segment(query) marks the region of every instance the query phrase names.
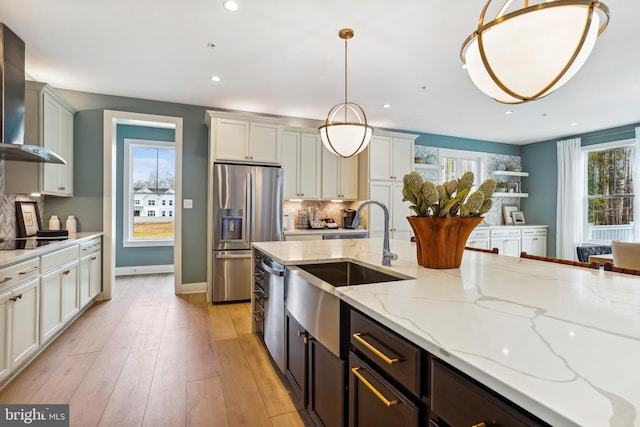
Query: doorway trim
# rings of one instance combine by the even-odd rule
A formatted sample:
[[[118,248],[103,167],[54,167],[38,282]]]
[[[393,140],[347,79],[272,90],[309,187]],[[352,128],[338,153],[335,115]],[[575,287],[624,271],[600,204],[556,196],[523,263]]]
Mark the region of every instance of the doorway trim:
[[[149,127],[170,128],[175,129],[175,148],[176,152],[175,179],[175,187],[176,212],[174,223],[174,291],[177,295],[182,293],[182,177],[183,120],[181,117],[176,117],[108,110],[104,110],[103,115],[103,264],[103,299],[112,299],[112,286],[115,281],[116,241],[116,180],[117,124],[124,124]]]

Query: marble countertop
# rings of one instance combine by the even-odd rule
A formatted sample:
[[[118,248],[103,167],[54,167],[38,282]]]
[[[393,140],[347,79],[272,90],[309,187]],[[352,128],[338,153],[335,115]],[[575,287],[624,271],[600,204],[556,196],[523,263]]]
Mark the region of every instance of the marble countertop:
[[[103,232],[81,232],[74,234],[70,234],[68,239],[56,241],[43,246],[30,249],[4,250],[0,251],[0,267],[2,267],[32,258],[70,246],[84,242],[103,235]]]
[[[345,301],[554,426],[640,426],[640,277],[500,255],[466,251],[460,269],[437,270],[420,267],[416,264],[415,243],[391,240],[391,250],[399,255],[390,267],[381,267],[382,239],[349,239],[308,241],[260,242],[253,245],[287,265],[333,260],[358,260],[382,269],[386,268],[416,278],[404,281],[336,288],[336,294]]]

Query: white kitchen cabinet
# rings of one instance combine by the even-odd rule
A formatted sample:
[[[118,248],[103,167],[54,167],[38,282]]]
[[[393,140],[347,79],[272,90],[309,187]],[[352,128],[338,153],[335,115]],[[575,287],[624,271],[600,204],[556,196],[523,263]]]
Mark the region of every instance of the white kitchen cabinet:
[[[283,120],[258,117],[248,117],[241,115],[225,114],[208,111],[205,117],[206,124],[209,126],[210,144],[213,160],[218,160],[280,164],[280,156]]]
[[[470,235],[467,241],[465,246],[476,248],[485,249],[492,249],[491,245],[490,236],[490,228],[477,227]]]
[[[75,246],[41,256],[41,268],[42,274],[40,280],[40,341],[43,343],[58,332],[79,310],[78,281],[78,269],[79,247]]]
[[[80,246],[79,280],[79,287],[80,309],[84,308],[88,304],[101,292],[102,269],[101,268],[101,246],[100,239],[95,239]]]
[[[47,195],[73,197],[73,133],[75,108],[53,90],[48,84],[30,81],[26,81],[25,91],[25,144],[43,146],[55,152],[67,161],[65,165],[45,163],[5,162],[5,193],[39,193]]]
[[[394,180],[398,180],[402,181],[404,175],[410,173],[413,167],[414,151],[414,142],[415,136],[405,136],[376,132],[370,141],[368,157],[369,157],[369,179]]]
[[[506,227],[504,228],[491,230],[491,248],[498,248],[500,255],[504,255],[518,257],[520,256],[521,248],[521,228],[510,228]]]
[[[386,180],[374,181],[372,180],[370,186],[370,200],[374,200],[383,203],[389,209],[389,224],[390,238],[400,240],[409,241],[411,236],[411,228],[406,218],[407,216],[411,216],[412,212],[409,208],[409,203],[402,201],[402,182],[395,182]],[[368,226],[370,237],[378,237],[380,238],[384,236],[384,216],[383,211],[379,206],[369,205]]]
[[[546,256],[547,250],[547,229],[543,227],[535,228],[522,228],[522,244],[521,251],[531,255],[542,256]]]
[[[322,151],[322,199],[333,199],[354,200],[358,199],[358,166],[357,157],[344,158],[340,158],[336,156],[323,146]]]
[[[285,130],[282,141],[281,162],[283,170],[283,199],[301,198],[312,200],[321,198],[322,168],[322,144],[321,139],[317,131],[311,131]]]
[[[10,343],[8,338],[9,320],[9,309],[10,299],[12,295],[12,291],[8,291],[0,294],[0,343],[1,347],[0,356],[0,381],[6,377],[9,374],[11,366],[9,362],[10,358],[9,355]]]
[[[38,278],[34,278],[13,289],[9,307],[9,339],[10,341],[9,352],[11,367],[17,367],[30,358],[39,349],[39,282]]]

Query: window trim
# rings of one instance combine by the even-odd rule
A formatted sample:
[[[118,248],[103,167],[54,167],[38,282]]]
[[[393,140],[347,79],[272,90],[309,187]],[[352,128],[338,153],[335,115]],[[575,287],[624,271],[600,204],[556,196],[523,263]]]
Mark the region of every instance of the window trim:
[[[596,144],[589,145],[581,147],[581,151],[582,159],[581,159],[583,179],[582,178],[583,190],[582,211],[584,217],[582,227],[582,236],[581,240],[583,244],[610,244],[610,242],[599,240],[588,240],[588,202],[589,198],[588,189],[588,154],[595,151],[601,151],[624,147],[633,146],[636,151],[636,157],[640,156],[640,147],[635,138],[628,138],[630,139],[619,140]],[[636,169],[635,174],[640,177],[640,170]],[[636,192],[634,192],[634,197],[636,196]],[[635,163],[639,163],[637,159]],[[638,181],[640,184],[640,179]]]
[[[161,238],[133,239],[133,215],[129,216],[129,212],[133,213],[134,203],[130,196],[132,191],[131,174],[131,153],[134,147],[144,146],[145,147],[171,148],[177,151],[175,142],[169,141],[146,140],[125,138],[124,143],[123,183],[123,214],[122,218],[123,234],[123,247],[143,247],[166,246],[174,246],[175,242],[176,228],[175,217],[171,217],[174,219],[174,237],[170,238]],[[141,206],[145,207],[144,200]],[[158,207],[155,203],[153,207]]]

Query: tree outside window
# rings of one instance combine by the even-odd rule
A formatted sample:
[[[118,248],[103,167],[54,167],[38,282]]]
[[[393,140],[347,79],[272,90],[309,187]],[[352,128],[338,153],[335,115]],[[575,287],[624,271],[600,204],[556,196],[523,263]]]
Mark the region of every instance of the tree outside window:
[[[585,153],[586,185],[586,208],[587,228],[585,241],[608,242],[614,240],[633,241],[634,203],[634,180],[636,172],[636,145],[622,143],[616,146],[609,145],[599,149],[592,149]]]

